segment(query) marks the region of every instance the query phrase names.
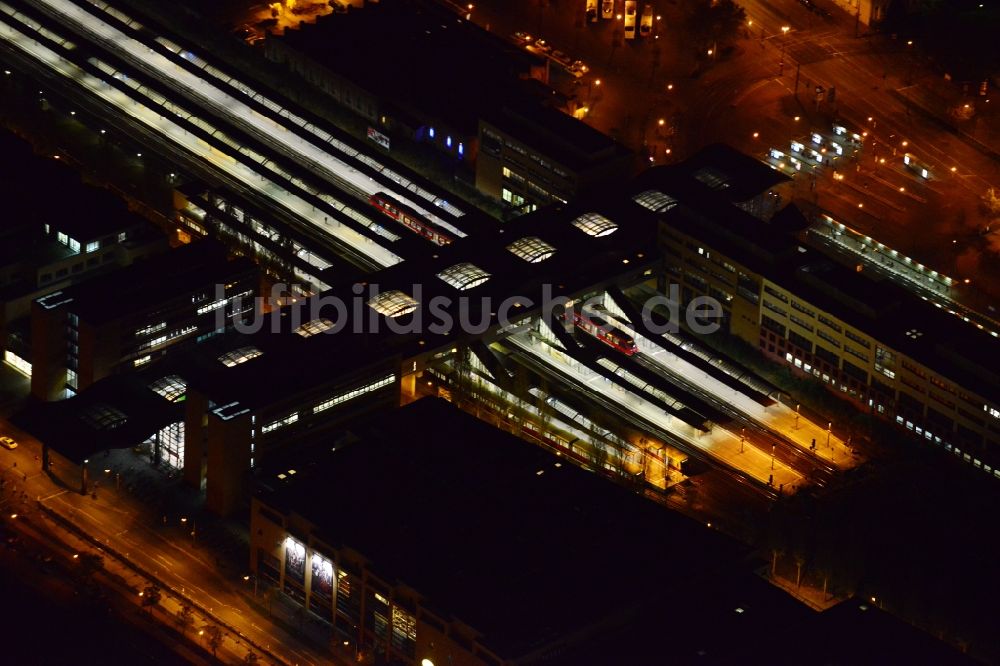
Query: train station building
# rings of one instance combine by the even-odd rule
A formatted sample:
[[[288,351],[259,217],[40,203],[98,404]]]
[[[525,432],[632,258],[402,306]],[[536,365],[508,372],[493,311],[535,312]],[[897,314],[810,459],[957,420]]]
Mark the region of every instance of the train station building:
[[[184,383],[183,452],[177,462],[190,486],[205,489],[207,507],[225,515],[245,508],[254,472],[274,457],[368,413],[380,413],[416,398],[427,383],[445,393],[462,389],[498,414],[502,405],[518,405],[518,427],[531,439],[588,467],[607,468],[620,475],[648,469],[649,459],[629,436],[582,422],[588,418],[574,402],[573,391],[555,401],[539,386],[523,385],[511,361],[519,350],[503,341],[518,337],[538,341],[570,363],[582,364],[585,351],[544,307],[545,303],[609,293],[641,333],[643,300],[657,295],[682,307],[705,295],[717,301],[723,333],[744,341],[885,418],[992,475],[996,475],[997,384],[991,365],[974,359],[995,349],[995,336],[866,271],[842,265],[810,243],[809,226],[795,207],[780,205],[785,176],[728,148],[715,146],[682,164],[652,169],[626,187],[572,204],[552,206],[471,239],[459,241],[261,317],[255,329],[216,336],[142,372],[148,386],[175,375]],[[675,427],[689,429],[695,439],[721,419],[694,398],[654,398],[664,391],[643,368],[628,369],[608,357],[592,367],[607,387],[632,395],[640,390]],[[692,358],[705,372],[723,376],[715,364]],[[584,432],[606,431],[597,441],[582,442]],[[779,485],[765,470],[756,483]],[[157,422],[144,429],[152,436],[165,427]],[[867,362],[846,352],[845,347],[867,357]],[[515,418],[514,409],[503,409],[504,418]]]

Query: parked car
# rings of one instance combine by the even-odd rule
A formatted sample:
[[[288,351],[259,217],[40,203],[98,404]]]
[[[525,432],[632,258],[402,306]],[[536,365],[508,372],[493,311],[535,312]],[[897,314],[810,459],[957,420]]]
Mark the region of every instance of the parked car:
[[[583,76],[587,72],[589,71],[589,67],[579,60],[577,60],[567,67],[567,71],[574,76],[578,78]]]
[[[551,58],[564,66],[568,67],[572,62],[570,57],[566,53],[556,50],[551,53]]]
[[[518,31],[512,35],[512,39],[520,45],[527,45],[532,43],[533,39],[531,35],[527,33],[522,31]]]
[[[652,33],[653,19],[653,8],[651,4],[645,4],[644,7],[640,22],[640,36],[647,37]]]
[[[18,447],[18,443],[11,438],[7,436],[2,436],[0,439],[0,446],[9,450],[13,450]]]
[[[534,48],[538,51],[542,53],[548,54],[552,51],[552,47],[544,39],[538,38],[534,43]]]

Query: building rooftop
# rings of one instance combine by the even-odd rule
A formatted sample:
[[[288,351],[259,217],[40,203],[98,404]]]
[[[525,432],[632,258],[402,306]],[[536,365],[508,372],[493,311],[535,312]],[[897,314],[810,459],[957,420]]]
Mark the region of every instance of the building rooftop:
[[[35,154],[29,143],[7,132],[0,132],[0,155],[4,156],[4,164],[0,169],[0,191],[8,207],[12,199],[26,202],[30,209],[23,204],[14,208],[23,212],[30,210],[30,219],[40,228],[47,223],[51,225],[53,232],[60,231],[81,242],[95,239],[147,224],[144,219],[129,211],[124,201],[112,193],[84,183],[80,179],[79,173],[60,161]],[[52,192],[58,192],[59,196],[52,196]]]
[[[428,604],[484,633],[481,642],[505,657],[515,658],[611,618],[622,622],[637,611],[654,609],[663,620],[663,634],[645,637],[660,646],[664,636],[683,640],[683,629],[725,603],[715,596],[744,552],[731,540],[482,422],[439,399],[423,399],[355,430],[355,443],[319,447],[312,459],[283,481],[270,473],[259,496],[266,504],[302,515],[317,527],[317,536],[331,545],[348,546],[369,559],[377,576],[406,584],[425,596]],[[364,510],[345,510],[364,497]]]
[[[500,130],[516,136],[520,140],[566,167],[579,170],[598,162],[614,158],[626,158],[630,151],[610,137],[552,107],[535,103],[531,104],[507,104],[500,107],[484,108],[483,119]]]
[[[96,325],[123,318],[185,295],[193,290],[225,283],[237,272],[255,270],[253,263],[245,259],[228,260],[228,249],[214,240],[202,240],[170,251],[95,278],[86,282],[64,289],[57,300],[68,303],[67,307],[83,321]]]
[[[535,56],[459,17],[451,10],[429,2],[408,0],[365,5],[364,10],[330,15],[296,29],[286,30],[282,37],[268,37],[279,41],[401,109],[412,109],[437,117],[470,134],[475,133],[479,110],[515,94],[519,78],[541,62]]]
[[[53,402],[34,402],[12,417],[11,421],[73,462],[79,464],[103,451],[133,447],[149,438],[162,428],[183,419],[183,402],[172,402],[149,387],[154,381],[161,378],[162,371],[152,369],[144,373],[116,374],[101,380],[70,399]]]
[[[219,338],[192,351],[192,382],[221,405],[235,400],[248,407],[275,402],[275,386],[294,387],[297,393],[364,369],[445,348],[499,327],[502,313],[510,322],[540,311],[547,289],[554,296],[570,296],[619,279],[634,279],[655,265],[656,219],[634,216],[633,203],[613,201],[609,206],[584,204],[555,207],[518,218],[499,229],[490,229],[368,276],[363,282],[341,285],[310,300],[308,304],[338,301],[348,306],[342,317],[332,305],[308,315],[311,305],[304,305],[305,313],[296,321],[286,308],[249,337]],[[369,306],[375,294],[397,291],[418,303],[411,313],[395,318],[380,314],[371,326],[376,311]],[[252,361],[229,369],[213,360],[227,350],[252,343],[265,353]],[[588,213],[599,213],[617,226],[612,233],[595,237],[572,223]],[[339,322],[338,331],[305,338],[293,332],[297,326],[321,315]],[[488,279],[473,278],[476,285],[462,289],[439,276],[453,276],[465,263],[488,275]],[[548,246],[554,249],[524,258],[513,252],[527,243],[534,248]],[[481,330],[479,334],[463,334],[462,320]],[[372,302],[387,311],[403,301]],[[311,358],[307,366],[288,362],[288,358]],[[512,297],[519,297],[525,305],[516,308]]]

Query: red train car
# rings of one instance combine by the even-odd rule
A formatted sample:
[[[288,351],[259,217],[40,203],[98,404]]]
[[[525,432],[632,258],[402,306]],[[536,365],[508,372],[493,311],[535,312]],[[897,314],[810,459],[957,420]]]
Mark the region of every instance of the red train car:
[[[574,312],[574,322],[577,327],[587,332],[606,344],[627,355],[631,356],[638,352],[638,348],[632,336],[608,323],[604,318],[595,314]]]
[[[395,220],[414,232],[441,246],[450,244],[453,240],[450,236],[440,231],[417,212],[384,192],[376,192],[369,197],[369,203],[385,215]]]

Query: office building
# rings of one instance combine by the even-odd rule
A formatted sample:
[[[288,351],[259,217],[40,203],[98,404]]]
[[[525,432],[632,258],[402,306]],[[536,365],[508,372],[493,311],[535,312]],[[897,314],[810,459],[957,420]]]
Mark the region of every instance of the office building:
[[[559,97],[547,84],[550,59],[516,46],[431,2],[416,1],[367,5],[363,11],[329,16],[265,41],[264,53],[369,122],[371,138],[390,150],[394,136],[422,143],[453,159],[460,177],[467,177],[479,190],[524,213],[551,202],[572,200],[592,185],[623,181],[633,173],[633,154],[615,141],[562,112]]]
[[[34,155],[29,144],[7,133],[0,133],[0,153],[6,157],[0,167],[0,195],[5,203],[4,223],[0,232],[0,341],[5,361],[26,375],[31,375],[30,311],[34,299],[169,249],[166,236],[141,217],[129,211],[121,200],[112,194],[80,182],[79,175],[60,161]]]
[[[111,374],[126,372],[156,361],[176,345],[222,332],[236,322],[253,316],[260,275],[255,265],[244,259],[228,260],[226,248],[210,240],[191,244],[78,285],[55,291],[35,301],[32,307],[32,395],[42,400],[54,400],[70,396]]]
[[[766,220],[745,211],[758,207],[746,193],[738,194],[737,181],[773,178],[774,171],[748,158],[725,156],[733,151],[719,147],[707,150],[699,160],[716,152],[715,167],[695,161],[678,171],[651,170],[638,179],[632,198],[660,218],[660,243],[667,266],[661,288],[677,284],[682,303],[701,295],[721,302],[725,330],[801,375],[809,375],[853,402],[861,409],[891,421],[924,440],[933,443],[988,474],[1000,478],[1000,377],[994,360],[998,347],[997,332],[954,313],[955,305],[929,300],[918,287],[908,287],[910,278],[882,269],[889,264],[916,264],[868,238],[865,258],[851,264],[812,243],[814,227],[791,205]],[[745,198],[745,205],[720,207],[720,201]]]
[[[610,137],[553,108],[539,105],[509,105],[484,112],[479,129],[479,150],[476,162],[476,188],[514,207],[527,211],[552,203],[572,201],[601,188],[612,188],[628,179],[635,170],[635,156]]]

